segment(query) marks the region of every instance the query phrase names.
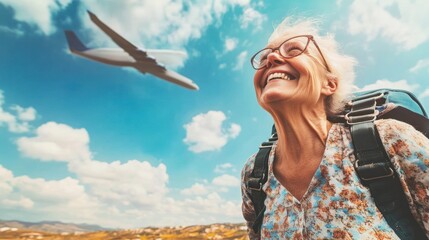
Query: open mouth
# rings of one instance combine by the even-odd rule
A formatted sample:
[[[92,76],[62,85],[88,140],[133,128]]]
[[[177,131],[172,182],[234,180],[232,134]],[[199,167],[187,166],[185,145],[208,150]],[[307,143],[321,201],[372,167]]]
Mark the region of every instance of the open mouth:
[[[297,77],[289,73],[285,72],[277,72],[269,74],[269,75],[266,82],[268,84],[270,81],[278,79],[290,81],[291,80],[295,80]]]

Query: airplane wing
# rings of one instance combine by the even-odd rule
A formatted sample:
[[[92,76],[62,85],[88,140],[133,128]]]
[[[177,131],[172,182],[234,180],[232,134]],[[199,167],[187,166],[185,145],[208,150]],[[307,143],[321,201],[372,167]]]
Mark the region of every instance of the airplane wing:
[[[88,11],[91,21],[95,24],[104,32],[120,47],[137,61],[140,62],[144,62],[147,64],[151,64],[156,65],[160,68],[165,69],[165,67],[161,65],[158,64],[156,60],[149,56],[146,52],[141,50],[137,47],[121,36],[100,20],[96,15],[89,11]]]

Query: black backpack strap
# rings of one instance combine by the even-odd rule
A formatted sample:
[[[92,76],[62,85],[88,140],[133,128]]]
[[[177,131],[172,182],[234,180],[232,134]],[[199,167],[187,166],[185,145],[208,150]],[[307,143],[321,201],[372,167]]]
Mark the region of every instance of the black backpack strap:
[[[356,161],[354,165],[357,173],[363,184],[368,187],[377,207],[383,215],[389,225],[395,232],[400,239],[427,239],[422,229],[412,215],[403,190],[398,177],[384,148],[374,122],[378,114],[376,107],[376,102],[382,95],[373,95],[364,96],[350,103],[352,109],[345,116],[346,120],[349,125],[355,151]]]
[[[259,150],[255,157],[254,166],[252,172],[249,177],[247,183],[247,188],[250,192],[250,196],[253,204],[256,216],[255,222],[252,227],[255,233],[259,233],[261,228],[262,223],[265,210],[264,199],[265,201],[266,195],[262,188],[263,184],[267,181],[268,167],[268,160],[271,149],[274,142],[277,141],[277,134],[273,134],[271,138],[267,142],[263,142],[259,148]]]

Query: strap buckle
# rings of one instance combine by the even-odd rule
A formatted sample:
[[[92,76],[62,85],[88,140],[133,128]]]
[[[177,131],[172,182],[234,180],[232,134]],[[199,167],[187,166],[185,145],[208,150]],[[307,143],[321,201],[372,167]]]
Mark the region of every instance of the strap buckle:
[[[259,147],[259,149],[266,148],[271,148],[274,142],[263,142]]]
[[[364,104],[369,106],[364,108],[355,110],[352,109],[352,110],[345,114],[344,119],[345,119],[347,124],[349,125],[353,125],[362,123],[371,122],[375,121],[380,112],[376,109],[376,99],[380,98],[385,95],[382,93],[378,95],[367,99],[359,100],[360,108]],[[348,103],[353,107],[354,102],[350,102],[352,103]],[[369,102],[372,105],[368,105]]]
[[[274,143],[278,140],[277,134],[276,133],[274,134],[269,138],[267,142],[263,142],[259,147],[260,149],[263,148],[271,148]]]
[[[251,190],[257,191],[261,191],[262,187],[262,185],[263,185],[261,181],[265,178],[265,174],[263,174],[261,178],[249,178],[249,179],[247,183],[247,188]]]
[[[375,92],[377,93],[372,93],[361,96],[356,98],[352,100],[347,103],[348,106],[351,107],[359,103],[363,102],[372,101],[376,102],[376,100],[380,99],[386,94],[383,92],[379,93]]]
[[[354,164],[359,176],[362,180],[367,182],[369,181],[386,178],[392,177],[394,174],[394,170],[386,162],[376,163],[372,163],[365,165],[359,166],[359,160],[356,160]],[[385,173],[381,175],[377,174],[381,171]]]
[[[361,113],[367,110],[368,109],[361,109],[363,110],[352,111],[347,113],[344,117],[348,125],[354,125],[362,123],[371,122],[375,121],[378,115],[379,115],[379,111],[374,109],[372,109],[372,113],[367,114],[363,115],[358,115],[358,113]],[[349,116],[351,115],[355,115],[356,113],[356,116]]]

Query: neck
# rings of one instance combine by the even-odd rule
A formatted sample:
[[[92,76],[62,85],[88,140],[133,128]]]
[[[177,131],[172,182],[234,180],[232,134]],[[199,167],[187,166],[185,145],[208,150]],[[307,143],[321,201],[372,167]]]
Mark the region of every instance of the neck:
[[[310,159],[320,160],[323,154],[329,130],[332,124],[328,120],[323,105],[323,101],[313,106],[294,105],[296,106],[283,105],[282,109],[272,111],[278,136],[278,141],[276,154],[279,161],[286,161],[290,163],[298,164],[312,160]]]

